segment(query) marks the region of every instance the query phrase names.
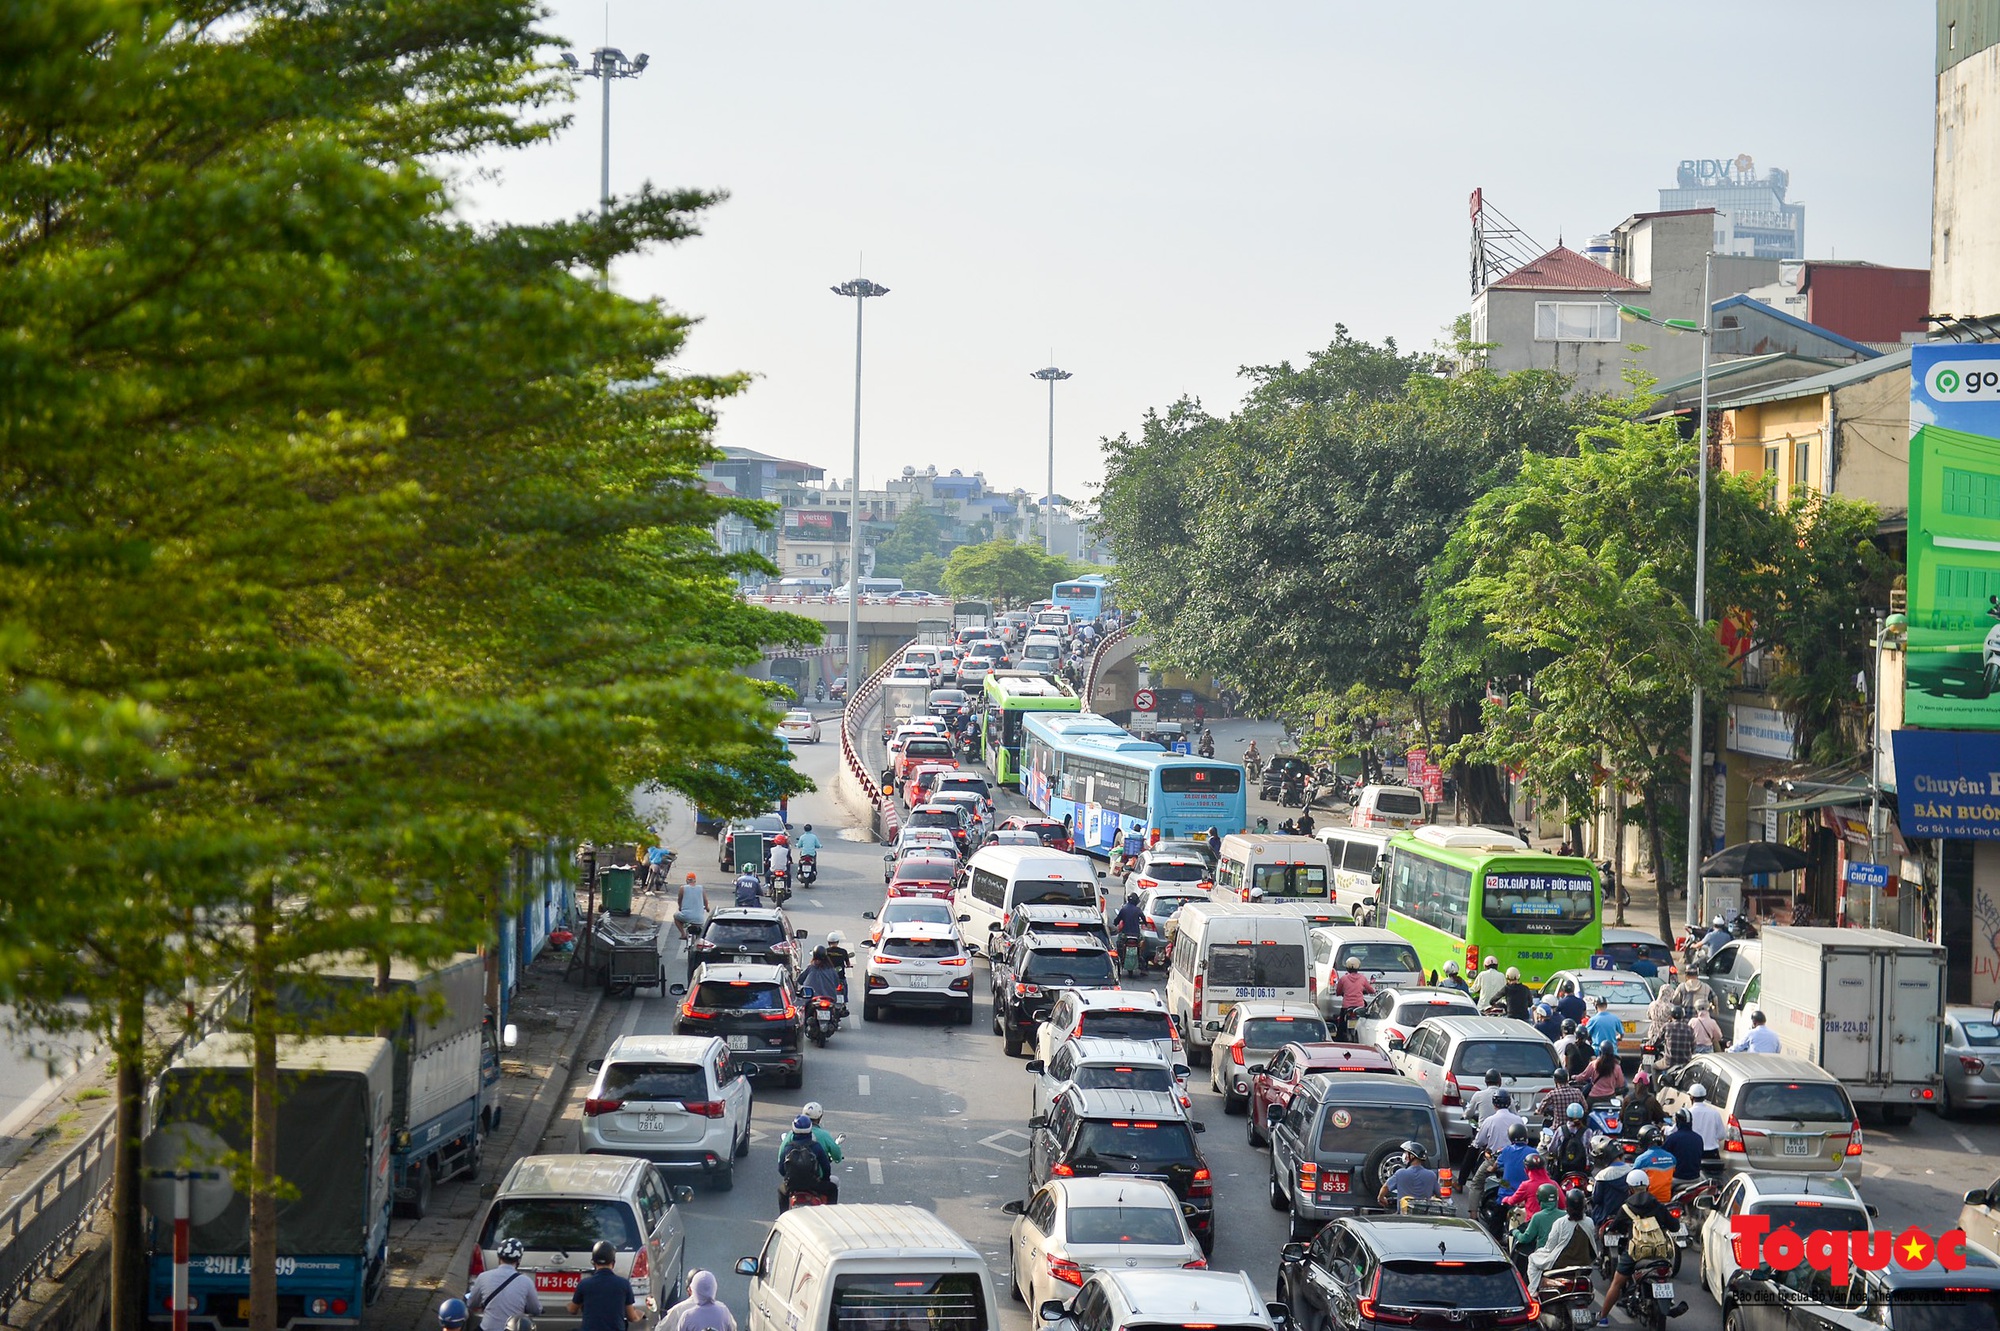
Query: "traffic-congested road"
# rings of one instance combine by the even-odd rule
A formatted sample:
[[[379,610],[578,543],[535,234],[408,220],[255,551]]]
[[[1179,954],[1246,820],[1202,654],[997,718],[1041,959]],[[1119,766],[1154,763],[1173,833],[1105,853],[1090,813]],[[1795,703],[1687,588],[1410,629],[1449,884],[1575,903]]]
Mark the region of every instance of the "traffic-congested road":
[[[735,1191],[721,1194],[702,1187],[684,1208],[691,1237],[690,1262],[718,1271],[724,1298],[742,1316],[746,1282],[729,1269],[737,1257],[756,1252],[776,1211],[778,1137],[802,1104],[815,1099],[825,1106],[825,1126],[845,1138],[839,1176],[843,1200],[909,1203],[932,1209],[988,1257],[1000,1288],[1005,1289],[1010,1220],[1001,1205],[1026,1194],[1030,1077],[988,1031],[984,966],[977,962],[975,1022],[961,1027],[938,1017],[894,1015],[872,1024],[845,1023],[825,1049],[810,1050],[803,1090],[758,1087],[752,1156],[739,1166]],[[1880,1211],[1879,1224],[1946,1227],[1966,1187],[1986,1185],[2000,1172],[2000,1124],[1992,1119],[1947,1123],[1925,1114],[1905,1129],[1868,1124],[1865,1195]],[[1285,1216],[1266,1205],[1267,1154],[1247,1145],[1241,1116],[1227,1116],[1197,1070],[1194,1115],[1207,1129],[1199,1140],[1215,1177],[1218,1237],[1212,1265],[1246,1271],[1268,1295],[1273,1292],[1278,1250],[1286,1240]],[[843,929],[851,943],[866,935],[862,914],[881,902],[881,848],[847,823],[830,796],[822,792],[793,802],[794,823],[812,822],[824,838],[820,883],[790,903],[795,925],[821,942],[829,930]],[[673,1000],[645,999],[613,1014],[609,1035],[671,1031]],[[1675,1326],[1700,1331],[1721,1327],[1720,1311],[1696,1289],[1691,1259],[1683,1281],[1692,1308]],[[838,746],[799,747],[798,765],[830,791]],[[683,847],[683,862],[719,884],[712,841]],[[1011,1331],[1027,1326],[1027,1311],[1003,1299],[1002,1313]],[[1234,726],[1217,727],[1223,753],[1234,752]]]

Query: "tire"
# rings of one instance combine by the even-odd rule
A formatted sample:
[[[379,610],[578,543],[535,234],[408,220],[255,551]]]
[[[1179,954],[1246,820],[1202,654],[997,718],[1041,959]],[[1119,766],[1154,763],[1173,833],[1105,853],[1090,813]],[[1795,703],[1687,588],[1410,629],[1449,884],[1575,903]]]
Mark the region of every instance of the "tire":
[[[734,1149],[734,1158],[740,1159],[748,1156],[750,1151],[750,1141],[747,1131],[736,1143]]]
[[[862,1015],[864,1022],[876,1022],[880,1020],[881,1014],[879,1005],[872,1000],[863,998]]]
[[[411,1190],[409,1201],[399,1203],[395,1209],[405,1218],[422,1219],[426,1216],[431,1198],[433,1183],[429,1162],[425,1161],[417,1167],[416,1177]]]
[[[1288,1236],[1292,1242],[1308,1242],[1317,1231],[1318,1226],[1313,1222],[1303,1219],[1294,1213],[1290,1218],[1288,1224]]]
[[[1945,1120],[1951,1120],[1955,1118],[1958,1111],[1952,1101],[1948,1080],[1941,1085],[1941,1094],[1936,1111],[1939,1118]]]
[[[732,1162],[714,1171],[710,1176],[713,1184],[713,1190],[718,1193],[724,1193],[732,1191],[734,1186],[734,1167],[733,1162],[734,1156],[732,1152]]]
[[[1387,1141],[1378,1145],[1365,1159],[1360,1168],[1355,1171],[1354,1182],[1357,1189],[1370,1198],[1375,1196],[1385,1181],[1385,1167],[1393,1156],[1400,1152],[1401,1144],[1396,1141]]]
[[[1289,1211],[1290,1201],[1277,1178],[1274,1158],[1268,1181],[1268,1199],[1272,1210]]]
[[[1003,1028],[1002,1032],[1005,1052],[1008,1057],[1017,1057],[1022,1054],[1024,1043],[1024,1036],[1012,1023],[1008,1023],[1003,1021]]]
[[[1257,1117],[1254,1112],[1247,1112],[1246,1117],[1246,1142],[1253,1149],[1261,1148],[1264,1144],[1258,1130]]]
[[[1025,1304],[1026,1299],[1019,1282],[1019,1273],[1010,1260],[1009,1287],[1009,1292],[1013,1302]]]
[[[803,1068],[788,1075],[785,1084],[787,1088],[796,1089],[803,1087]]]
[[[1003,1019],[1001,1005],[997,997],[994,1002],[991,1023],[991,1030],[993,1035],[1000,1036],[1004,1033]]]
[[[971,1026],[974,1018],[973,1006],[969,1000],[956,1014],[955,1019],[960,1026]]]
[[[1222,1093],[1224,1113],[1228,1115],[1241,1115],[1247,1113],[1247,1097],[1237,1097],[1226,1085]]]

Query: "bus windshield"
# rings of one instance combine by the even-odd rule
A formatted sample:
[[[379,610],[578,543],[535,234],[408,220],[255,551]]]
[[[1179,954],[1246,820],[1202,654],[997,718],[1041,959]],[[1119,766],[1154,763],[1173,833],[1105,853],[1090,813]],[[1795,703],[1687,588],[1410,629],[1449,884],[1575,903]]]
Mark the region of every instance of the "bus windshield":
[[[1598,916],[1592,876],[1582,873],[1495,870],[1485,877],[1481,911],[1485,919],[1509,932],[1572,932]]]

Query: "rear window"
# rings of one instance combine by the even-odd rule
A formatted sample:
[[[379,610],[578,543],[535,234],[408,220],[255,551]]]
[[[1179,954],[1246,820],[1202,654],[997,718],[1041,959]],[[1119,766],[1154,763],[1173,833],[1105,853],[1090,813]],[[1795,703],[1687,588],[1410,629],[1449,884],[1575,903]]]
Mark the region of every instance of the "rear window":
[[[1170,918],[1191,901],[1206,900],[1199,897],[1159,896],[1151,900],[1147,908],[1147,914],[1154,919],[1165,919]]]
[[[1131,1162],[1174,1163],[1190,1161],[1195,1155],[1194,1143],[1186,1124],[1177,1121],[1121,1120],[1087,1120],[1081,1126],[1075,1154],[1079,1157]]]
[[[882,920],[886,923],[927,923],[950,924],[953,920],[950,906],[941,902],[927,902],[908,904],[898,902],[886,907],[882,913]]]
[[[1441,1307],[1464,1310],[1516,1309],[1527,1302],[1513,1267],[1503,1262],[1469,1262],[1461,1266],[1445,1267],[1435,1263],[1398,1261],[1383,1264],[1374,1298],[1378,1306],[1406,1309],[1436,1309]]]
[[[1092,907],[1096,906],[1096,889],[1093,883],[1056,880],[1022,879],[1017,884],[1014,900],[1016,905],[1058,904]]]
[[[1490,1068],[1496,1069],[1505,1077],[1549,1078],[1556,1066],[1552,1047],[1544,1041],[1514,1040],[1472,1040],[1460,1045],[1453,1071],[1462,1076],[1469,1072],[1479,1074]]]
[[[1259,864],[1252,867],[1252,886],[1263,891],[1267,897],[1325,898],[1328,893],[1327,871],[1321,866]]]
[[[1306,962],[1303,948],[1293,944],[1217,944],[1210,947],[1206,980],[1212,986],[1304,988],[1306,984]]]
[[[1045,984],[1068,983],[1084,987],[1115,987],[1115,979],[1109,954],[1101,950],[1037,949],[1030,951],[1020,972],[1023,979]]]
[[[909,825],[916,827],[958,828],[963,824],[957,811],[941,810],[920,810],[912,813],[909,817]]]
[[[1595,980],[1586,978],[1581,981],[1582,997],[1593,1003],[1601,995],[1608,1003],[1616,1005],[1649,1005],[1653,998],[1653,990],[1642,981],[1625,979]]]
[[[1407,792],[1391,791],[1379,791],[1375,797],[1374,806],[1381,813],[1399,816],[1420,816],[1424,811],[1423,802],[1419,796]]]
[[[838,1275],[833,1282],[827,1331],[988,1331],[985,1294],[979,1274],[971,1272],[942,1272],[900,1271],[892,1273]]]
[[[1332,961],[1336,968],[1343,968],[1349,959],[1356,960],[1362,970],[1421,972],[1421,963],[1413,948],[1405,944],[1386,942],[1363,942],[1342,944]]]
[[[1333,1105],[1323,1113],[1317,1150],[1322,1153],[1368,1154],[1386,1139],[1411,1139],[1436,1145],[1431,1111],[1427,1106],[1360,1104],[1356,1105]]]
[[[519,1239],[527,1250],[585,1253],[599,1240],[606,1240],[622,1251],[633,1251],[639,1246],[639,1230],[632,1208],[624,1202],[545,1198],[525,1198],[498,1200],[485,1222],[479,1246],[490,1249],[506,1238]]]
[[[1112,1207],[1071,1207],[1067,1213],[1067,1240],[1073,1244],[1119,1244],[1174,1245],[1186,1242],[1177,1211],[1159,1207]]]
[[[1311,1043],[1324,1042],[1328,1037],[1324,1023],[1318,1018],[1284,1016],[1253,1018],[1245,1022],[1243,1032],[1245,1046],[1252,1049],[1274,1049],[1291,1042]]]
[[[884,940],[879,949],[883,955],[908,958],[929,959],[958,956],[959,947],[955,939],[946,938],[892,938]]]
[[[1160,882],[1199,882],[1207,877],[1206,865],[1199,861],[1153,861],[1144,868],[1143,874]]]
[[[953,774],[948,774],[940,777],[937,783],[939,789],[948,792],[968,792],[984,798],[990,795],[990,789],[983,778]]]
[[[1751,1213],[1770,1217],[1770,1229],[1790,1228],[1795,1234],[1806,1235],[1815,1230],[1840,1231],[1866,1231],[1871,1227],[1869,1218],[1864,1210],[1842,1206],[1809,1206],[1791,1202],[1759,1203],[1748,1208]]]
[[[1983,1046],[2000,1045],[2000,1026],[1988,1021],[1968,1020],[1959,1023],[1965,1044]]]
[[[1082,1017],[1081,1034],[1086,1037],[1147,1041],[1172,1039],[1173,1031],[1169,1017],[1164,1011],[1106,1011],[1086,1010]]]
[[[1444,1000],[1423,999],[1397,1004],[1393,1019],[1398,1024],[1411,1025],[1433,1017],[1446,1016],[1478,1016],[1477,1009],[1470,1004]]]
[[[707,1082],[703,1067],[680,1064],[621,1062],[610,1063],[604,1068],[602,1098],[639,1101],[658,1100],[682,1101],[707,1099]]]
[[[784,941],[783,925],[777,921],[716,919],[710,923],[704,936],[707,941],[724,946],[765,945]]]
[[[1739,1120],[1793,1119],[1807,1122],[1850,1123],[1855,1116],[1844,1092],[1839,1086],[1816,1082],[1760,1082],[1746,1085],[1742,1088],[1732,1113]]]
[[[932,738],[913,738],[907,743],[905,751],[910,758],[948,758],[952,756],[952,744],[947,740]]]
[[[767,982],[705,980],[696,987],[693,1002],[694,1008],[724,1011],[780,1011],[785,1007],[783,995],[778,985]]]
[[[1084,1089],[1127,1089],[1166,1092],[1173,1090],[1171,1076],[1165,1068],[1153,1065],[1116,1066],[1109,1065],[1086,1065],[1076,1069],[1073,1080],[1076,1085]]]

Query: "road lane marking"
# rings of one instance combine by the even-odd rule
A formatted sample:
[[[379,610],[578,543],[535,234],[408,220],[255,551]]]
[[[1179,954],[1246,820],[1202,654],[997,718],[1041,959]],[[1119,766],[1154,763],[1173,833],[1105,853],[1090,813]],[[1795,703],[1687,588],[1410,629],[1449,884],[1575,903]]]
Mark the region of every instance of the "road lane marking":
[[[866,1074],[858,1074],[858,1094],[865,1097],[871,1095],[870,1082],[870,1077]]]
[[[1018,1138],[1021,1142],[1031,1144],[1032,1140],[1027,1134],[1014,1129],[1005,1129],[979,1140],[979,1144],[1017,1159],[1026,1158],[1030,1152],[1026,1147],[1018,1148],[1005,1144],[1006,1139]]]
[[[878,1158],[868,1158],[866,1161],[869,1184],[879,1186],[883,1183],[881,1163]]]
[[[618,1039],[630,1035],[634,1032],[641,1013],[642,1005],[635,997],[631,1002],[627,1015],[621,1026]]]
[[[1956,1141],[1969,1153],[1977,1155],[1983,1153],[1974,1142],[1961,1132],[1954,1130],[1952,1134]]]

